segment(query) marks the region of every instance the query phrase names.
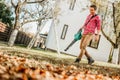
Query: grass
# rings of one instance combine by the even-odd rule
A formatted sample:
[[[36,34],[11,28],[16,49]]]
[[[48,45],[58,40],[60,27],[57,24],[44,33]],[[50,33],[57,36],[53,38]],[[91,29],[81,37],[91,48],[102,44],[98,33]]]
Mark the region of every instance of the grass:
[[[47,50],[45,52],[45,50],[33,48],[34,49],[28,49],[23,45],[18,45],[18,44],[13,47],[8,47],[6,43],[4,42],[0,42],[0,49],[4,51],[11,52],[9,53],[14,53],[18,54],[18,52],[20,57],[20,54],[24,54],[33,56],[35,58],[40,60],[44,60],[54,64],[54,63],[58,64],[57,63],[59,64],[60,63],[69,65],[67,64],[73,64],[74,61],[76,57],[64,54],[60,54],[59,56],[56,52],[51,52],[53,51]],[[104,62],[96,61],[94,65],[97,66],[103,66],[107,67],[120,68],[120,65],[113,64]],[[83,64],[87,64],[87,60],[86,59],[82,59],[81,63]]]
[[[7,43],[4,43],[0,42],[0,50],[3,51],[4,54],[7,54],[11,56],[14,55],[12,56],[16,56],[29,59],[33,60],[33,59],[41,63],[42,62],[49,63],[53,65],[59,66],[63,65],[67,66],[74,65],[78,68],[84,70],[98,71],[100,73],[105,75],[108,74],[108,71],[110,75],[116,75],[120,74],[120,65],[113,64],[104,62],[97,61],[92,65],[87,65],[87,60],[85,59],[81,59],[83,60],[79,63],[81,64],[75,64],[73,63],[76,57],[64,54],[60,54],[59,56],[56,52],[54,52],[47,50],[46,51],[39,49],[34,48],[32,49],[27,49],[25,46],[21,45],[16,45],[13,47],[9,47],[5,44]]]

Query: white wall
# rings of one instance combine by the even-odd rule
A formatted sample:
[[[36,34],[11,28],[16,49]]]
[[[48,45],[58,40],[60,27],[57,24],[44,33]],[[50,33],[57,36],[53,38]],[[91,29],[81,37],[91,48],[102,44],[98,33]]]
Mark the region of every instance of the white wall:
[[[64,52],[64,50],[69,44],[73,39],[74,37],[74,35],[83,24],[85,20],[87,15],[89,14],[89,10],[87,10],[81,11],[82,6],[81,5],[79,9],[78,6],[76,6],[74,11],[70,11],[69,9],[66,1],[64,2],[65,1],[61,2],[62,6],[61,4],[61,14],[63,11],[63,15],[62,13],[59,17],[58,15],[59,21],[59,22],[58,26],[56,26],[55,27],[57,27],[57,29],[58,30],[56,30],[59,37],[59,39],[60,51],[65,53],[70,54],[77,56],[78,56],[80,51],[79,47],[80,41],[76,42],[67,52]],[[107,62],[108,60],[109,52],[110,54],[111,45],[101,33],[101,39],[99,44],[99,48],[98,49],[94,49],[89,47],[87,49],[94,59],[99,61],[103,61]],[[50,32],[49,32],[46,45],[48,49],[49,48],[55,50],[57,49],[56,40],[55,38],[54,27],[54,25],[52,25],[50,29]],[[65,24],[69,25],[65,40],[60,39],[62,32],[62,31],[64,24]],[[76,0],[80,2],[81,1],[83,0]],[[88,2],[90,1],[86,0],[84,1],[88,1]]]

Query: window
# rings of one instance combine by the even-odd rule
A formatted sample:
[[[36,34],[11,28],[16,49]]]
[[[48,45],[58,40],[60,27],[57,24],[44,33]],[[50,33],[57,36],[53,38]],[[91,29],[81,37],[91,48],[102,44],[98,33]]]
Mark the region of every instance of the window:
[[[76,2],[76,0],[71,0],[70,6],[69,9],[72,10],[73,10]]]
[[[61,39],[65,39],[68,28],[68,25],[65,24],[62,31],[61,38]]]

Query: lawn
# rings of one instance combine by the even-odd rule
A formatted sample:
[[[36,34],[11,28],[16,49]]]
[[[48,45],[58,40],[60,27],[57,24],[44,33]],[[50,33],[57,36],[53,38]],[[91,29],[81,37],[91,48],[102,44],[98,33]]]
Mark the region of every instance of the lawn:
[[[110,80],[114,79],[115,80],[119,80],[120,78],[120,65],[118,65],[102,62],[97,61],[92,65],[88,65],[86,60],[83,59],[79,64],[73,64],[74,60],[76,57],[68,55],[62,54],[58,55],[56,52],[40,50],[38,49],[26,49],[25,47],[19,46],[18,45],[13,47],[9,47],[5,44],[7,43],[0,42],[0,54],[1,58],[0,69],[1,69],[0,76],[1,77],[4,79],[11,79],[15,80],[18,79],[28,80],[29,77],[30,79],[31,80],[68,80],[105,80]],[[13,66],[14,64],[14,68],[12,69],[11,63]],[[21,73],[21,69],[23,70]],[[3,68],[4,66],[5,68],[5,69]],[[31,71],[26,71],[29,70]],[[12,72],[14,73],[9,73]],[[16,76],[17,74],[17,78]],[[7,63],[9,64],[6,64]],[[16,70],[17,69],[19,70]],[[5,70],[7,71],[4,71]]]

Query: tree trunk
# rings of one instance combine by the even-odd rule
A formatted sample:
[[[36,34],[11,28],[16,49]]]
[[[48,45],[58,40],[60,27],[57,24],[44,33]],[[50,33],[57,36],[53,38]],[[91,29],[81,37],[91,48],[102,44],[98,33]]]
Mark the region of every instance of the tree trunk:
[[[57,48],[57,53],[60,55],[61,54],[60,51],[59,39],[59,35],[58,37],[56,26],[57,27],[56,23],[54,21],[54,29],[56,42]]]
[[[8,44],[8,46],[12,47],[13,46],[17,36],[18,32],[18,30],[16,29],[14,29],[11,34],[10,37]]]
[[[14,29],[10,36],[9,43],[8,41],[8,46],[10,46],[10,47],[14,45],[18,32],[18,30],[20,26],[18,19],[19,20],[20,9],[22,5],[21,5],[19,1],[15,7],[14,6],[15,10],[15,16],[16,14],[15,20]]]
[[[54,8],[52,10],[53,21],[54,27],[53,25],[54,29],[55,37],[57,48],[57,53],[60,55],[61,54],[60,51],[59,38],[56,27],[58,26],[58,22],[57,17],[59,15],[60,9],[58,12],[57,9],[59,8],[59,4],[61,1],[60,0],[56,0]]]
[[[27,47],[27,49],[31,49],[32,48],[34,44],[37,39],[37,36],[39,36],[40,32],[43,28],[45,25],[47,21],[45,21],[44,24],[43,22],[41,26],[41,20],[40,23],[38,25],[38,31],[37,32],[30,42]]]
[[[114,50],[114,47],[112,45],[111,50],[109,56],[108,62],[111,63],[112,63],[112,59]]]
[[[14,45],[18,32],[19,27],[17,26],[20,26],[18,22],[19,21],[15,21],[15,25],[14,26],[15,28],[12,32],[10,36],[9,43],[8,41],[8,46],[10,46],[10,47]]]
[[[120,64],[120,46],[119,44],[119,48],[118,59],[118,64]]]
[[[38,36],[40,32],[38,31],[35,35],[30,42],[27,47],[27,49],[31,49],[32,48],[34,44],[37,39],[37,35]]]

